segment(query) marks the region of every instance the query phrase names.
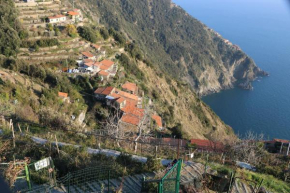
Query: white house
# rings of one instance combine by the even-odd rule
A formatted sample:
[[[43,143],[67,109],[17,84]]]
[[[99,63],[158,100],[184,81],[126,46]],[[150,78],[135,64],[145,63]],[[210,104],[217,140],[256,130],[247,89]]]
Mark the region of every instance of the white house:
[[[82,21],[82,18],[80,10],[76,9],[74,11],[70,11],[67,13],[71,20],[75,22]]]
[[[62,15],[56,15],[54,16],[48,17],[48,22],[51,23],[59,23],[67,21],[66,20],[66,16]]]

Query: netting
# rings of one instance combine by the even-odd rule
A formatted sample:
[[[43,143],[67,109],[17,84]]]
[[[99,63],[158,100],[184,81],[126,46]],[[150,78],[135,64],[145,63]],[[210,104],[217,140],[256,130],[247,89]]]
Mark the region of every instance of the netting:
[[[65,188],[66,192],[92,192],[96,190],[98,190],[102,192],[105,191],[114,191],[114,187],[111,184],[111,179],[121,177],[122,175],[115,172],[112,166],[113,165],[98,165],[100,166],[86,168],[84,169],[73,172],[68,173],[67,175],[63,177],[58,180],[58,184],[64,188]]]

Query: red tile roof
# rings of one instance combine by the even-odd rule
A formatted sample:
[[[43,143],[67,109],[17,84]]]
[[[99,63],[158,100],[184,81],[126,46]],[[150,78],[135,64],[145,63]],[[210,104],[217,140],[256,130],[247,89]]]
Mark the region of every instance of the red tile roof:
[[[58,92],[58,96],[61,97],[67,98],[68,97],[68,93],[60,92]]]
[[[122,96],[122,97],[130,99],[137,101],[138,101],[138,96],[136,95],[125,92],[118,89],[116,89],[115,93]]]
[[[135,83],[127,82],[126,83],[122,85],[122,88],[127,90],[135,92],[137,88],[137,85]]]
[[[84,64],[84,65],[89,66],[89,67],[94,65],[94,62],[87,62],[85,63]]]
[[[115,89],[112,87],[106,87],[104,88],[103,86],[102,88],[99,88],[93,93],[97,94],[108,95]]]
[[[91,44],[91,46],[97,49],[101,48],[101,46],[95,44]]]
[[[93,60],[89,59],[84,59],[83,62],[86,63],[93,62]]]
[[[100,62],[101,64],[107,66],[107,67],[111,67],[114,63],[113,61],[109,60],[104,60]]]
[[[79,13],[78,12],[70,11],[69,10],[68,15],[72,15],[73,16],[79,15]]]
[[[197,145],[198,148],[204,148],[208,150],[222,150],[223,148],[223,144],[220,142],[213,142],[208,140],[198,139],[191,139],[190,142],[193,146],[193,144]]]
[[[160,127],[162,127],[162,120],[160,116],[156,115],[152,115],[152,117],[151,115],[152,119],[156,121],[156,124]]]
[[[279,139],[273,139],[273,141],[283,143],[290,143],[290,141],[289,140]]]
[[[95,56],[91,53],[89,52],[82,52],[82,56],[83,55],[89,58],[93,57]]]
[[[54,16],[47,17],[50,19],[54,19],[58,18],[67,17],[63,15],[56,15]]]
[[[108,76],[110,74],[108,72],[101,70],[98,74],[102,76]]]
[[[101,64],[100,67],[101,70],[108,70],[109,68],[109,67]]]
[[[124,113],[129,114],[135,115],[136,116],[140,118],[141,120],[144,116],[144,109],[141,109],[134,106],[130,104],[126,104],[126,106],[125,107],[121,109]]]
[[[116,100],[119,104],[125,102],[123,101],[127,101],[122,97],[121,97]]]
[[[140,121],[140,119],[138,117],[131,114],[124,114],[121,119],[122,123],[123,122],[137,126],[139,125]]]

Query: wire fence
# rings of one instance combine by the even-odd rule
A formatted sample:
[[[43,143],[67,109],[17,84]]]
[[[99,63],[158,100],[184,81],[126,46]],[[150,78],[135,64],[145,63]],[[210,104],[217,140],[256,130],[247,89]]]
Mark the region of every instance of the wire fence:
[[[59,179],[58,180],[58,185],[64,189],[68,193],[76,191],[79,192],[91,192],[95,190],[96,189],[100,190],[102,192],[106,191],[107,192],[111,192],[115,190],[115,189],[111,184],[111,179],[118,178],[123,176],[123,174],[119,172],[117,172],[116,168],[115,170],[113,165],[107,164],[109,165],[99,165],[94,167],[90,167],[80,170],[72,172],[70,172],[65,176]]]

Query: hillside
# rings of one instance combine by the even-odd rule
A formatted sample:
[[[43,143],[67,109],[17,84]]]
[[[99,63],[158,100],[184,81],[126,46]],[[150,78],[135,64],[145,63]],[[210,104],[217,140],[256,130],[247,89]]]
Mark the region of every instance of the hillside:
[[[239,47],[224,39],[217,33],[189,15],[181,8],[172,3],[171,0],[161,0],[157,1],[147,0],[101,0],[97,1],[89,0],[85,1],[79,1],[83,9],[97,21],[109,27],[113,27],[118,30],[123,32],[132,40],[138,43],[145,55],[149,57],[154,64],[165,72],[181,80],[188,82],[191,86],[198,94],[202,95],[230,88],[240,83],[251,81],[259,76],[267,74],[257,67],[253,60],[246,55]]]
[[[72,5],[67,2],[63,4],[48,1],[41,3],[37,6],[22,6],[22,4],[16,4],[20,21],[15,31],[16,38],[12,39],[6,38],[6,44],[13,44],[12,40],[17,40],[15,53],[7,54],[18,57],[11,57],[1,56],[0,66],[7,69],[1,69],[1,79],[0,103],[5,104],[1,114],[7,117],[16,117],[21,123],[36,125],[38,132],[45,133],[46,129],[39,129],[43,127],[50,127],[63,130],[84,128],[88,130],[103,129],[102,122],[110,116],[110,108],[102,105],[92,97],[94,90],[106,86],[112,86],[119,88],[128,81],[133,82],[139,89],[139,98],[142,102],[142,107],[146,108],[146,100],[153,101],[147,114],[159,114],[167,135],[173,134],[187,139],[194,138],[208,138],[218,140],[230,138],[233,134],[232,129],[224,124],[215,113],[197,97],[185,81],[180,81],[170,74],[166,73],[151,62],[148,56],[140,51],[138,43],[126,43],[127,37],[115,30],[102,27],[84,16],[83,21],[75,24],[66,24],[52,25],[47,23],[45,18],[72,9]],[[75,60],[79,60],[84,50],[97,56],[99,62],[105,58],[113,60],[117,65],[114,77],[107,81],[100,81],[100,75],[93,76],[79,71]],[[66,93],[71,102],[67,103],[59,97],[59,92]],[[79,73],[69,74],[62,70],[67,68],[74,69]],[[95,51],[92,46],[92,42],[100,45],[102,51]],[[81,124],[75,124],[71,117],[81,118]],[[149,130],[145,129],[148,134],[156,132],[147,124]],[[16,8],[10,3],[10,9],[17,13]],[[87,36],[92,38],[89,42]],[[113,42],[112,37],[118,41]],[[145,119],[148,124],[150,119]]]
[[[180,71],[169,73],[156,61],[163,49],[162,47],[150,48],[157,58],[152,57],[144,51],[145,39],[135,41],[120,28],[114,28],[98,23],[98,18],[90,14],[85,4],[75,2],[74,6],[68,1],[49,0],[33,2],[6,0],[1,0],[0,51],[0,175],[3,174],[15,191],[27,189],[27,183],[22,179],[17,178],[26,170],[26,181],[31,181],[34,192],[49,192],[52,188],[65,189],[68,180],[68,186],[74,192],[103,191],[105,181],[110,189],[120,188],[127,192],[139,192],[141,186],[140,179],[146,174],[158,171],[163,175],[179,157],[191,162],[178,161],[178,167],[182,167],[181,180],[185,192],[195,189],[216,189],[211,185],[215,176],[233,182],[229,177],[236,171],[238,179],[232,187],[235,192],[251,191],[263,178],[266,187],[275,192],[288,192],[290,186],[280,180],[287,180],[290,171],[284,170],[289,164],[289,159],[282,155],[271,154],[265,149],[261,138],[250,136],[248,140],[240,140],[234,135],[233,130],[222,121],[198,96],[186,79],[180,79]],[[258,174],[237,169],[236,160],[243,161],[257,167],[258,171],[275,177]],[[238,50],[235,46],[223,40],[231,49]],[[40,172],[37,168],[43,163],[43,167]],[[287,151],[288,146],[278,150]],[[209,29],[211,34],[219,35]],[[116,182],[111,188],[110,182]],[[251,184],[245,181],[252,179]],[[105,169],[104,165],[111,166]]]

